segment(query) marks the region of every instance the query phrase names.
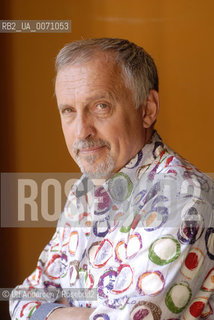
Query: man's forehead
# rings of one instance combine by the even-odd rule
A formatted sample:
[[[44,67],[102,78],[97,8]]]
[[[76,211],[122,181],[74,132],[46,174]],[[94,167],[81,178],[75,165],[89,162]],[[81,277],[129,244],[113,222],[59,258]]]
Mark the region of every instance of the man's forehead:
[[[56,80],[56,92],[59,91],[68,92],[73,90],[78,91],[85,91],[96,90],[103,91],[103,95],[106,95],[106,92],[110,92],[114,91],[120,87],[124,87],[124,81],[120,72],[119,68],[114,64],[110,64],[104,65],[102,60],[91,60],[90,62],[72,65],[67,65],[62,68],[58,73]]]
[[[66,106],[75,104],[76,102],[80,102],[86,105],[92,102],[102,100],[114,102],[118,102],[119,97],[118,94],[117,88],[113,86],[93,86],[92,90],[91,88],[87,86],[79,87],[75,89],[71,86],[66,86],[62,87],[62,86],[57,89],[56,90],[56,96],[58,103],[58,108],[62,108]]]
[[[112,81],[112,79],[116,80],[115,78],[109,77],[104,77],[103,74],[91,73],[90,74],[86,71],[82,73],[73,73],[72,70],[59,75],[56,81],[56,93],[60,91],[63,94],[67,93],[78,92],[92,93],[101,97],[105,97],[118,90],[121,85],[121,82],[118,78],[118,81]]]
[[[90,72],[92,76],[96,74],[99,69],[99,72],[103,74],[107,74],[111,75],[113,73],[117,75],[121,73],[121,67],[120,63],[116,62],[114,54],[110,53],[102,52],[96,52],[93,56],[85,60],[81,59],[79,60],[81,61],[77,61],[74,63],[66,64],[60,68],[60,69],[57,74],[56,79],[59,79],[63,77],[65,78],[69,78],[71,76],[77,76],[79,75],[84,77],[85,76]]]

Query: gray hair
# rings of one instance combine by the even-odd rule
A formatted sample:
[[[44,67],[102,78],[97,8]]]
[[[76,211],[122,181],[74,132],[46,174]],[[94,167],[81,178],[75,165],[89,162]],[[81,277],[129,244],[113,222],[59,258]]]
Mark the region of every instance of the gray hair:
[[[156,66],[151,56],[141,47],[125,39],[111,38],[99,38],[93,39],[75,41],[67,44],[61,49],[56,58],[56,72],[58,73],[64,65],[86,62],[93,58],[98,51],[108,52],[114,55],[115,63],[120,63],[122,70],[122,74],[125,84],[133,93],[134,98],[137,108],[141,105],[147,97],[150,90],[154,89],[154,90],[158,91],[158,75]]]

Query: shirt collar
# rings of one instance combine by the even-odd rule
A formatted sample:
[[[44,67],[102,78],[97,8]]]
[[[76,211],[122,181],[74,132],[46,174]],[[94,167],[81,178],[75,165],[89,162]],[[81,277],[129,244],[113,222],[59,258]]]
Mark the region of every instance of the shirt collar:
[[[106,191],[110,192],[111,196],[116,192],[115,189],[120,184],[122,180],[126,179],[126,184],[130,190],[133,185],[137,182],[143,173],[147,170],[149,166],[157,160],[163,151],[164,145],[161,138],[155,130],[151,138],[148,142],[123,168],[102,184],[98,185],[98,188],[103,187]],[[92,182],[83,174],[79,180],[75,183],[71,190],[72,194],[78,197],[82,195],[87,193],[88,189],[90,189],[94,186]],[[113,198],[120,198],[115,195]],[[115,181],[118,180],[118,182]],[[94,187],[97,188],[97,186]]]
[[[110,195],[113,200],[117,202],[121,202],[127,200],[132,193],[133,189],[137,187],[139,180],[144,172],[152,165],[156,165],[158,162],[163,151],[164,145],[160,137],[155,130],[151,138],[148,142],[124,167],[103,185],[105,189]]]
[[[145,144],[143,148],[137,153],[135,157],[130,160],[120,171],[126,174],[131,178],[131,177],[136,175],[141,168],[146,167],[152,164],[160,155],[163,150],[164,146],[164,145],[161,138],[158,134],[155,130],[151,138],[148,142],[149,143]]]

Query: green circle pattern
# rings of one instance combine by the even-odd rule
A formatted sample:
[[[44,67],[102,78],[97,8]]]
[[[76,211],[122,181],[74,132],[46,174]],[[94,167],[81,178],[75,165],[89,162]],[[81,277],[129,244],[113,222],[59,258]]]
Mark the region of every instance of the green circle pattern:
[[[179,242],[172,236],[164,236],[162,237],[157,239],[150,245],[149,252],[149,259],[154,263],[161,266],[168,264],[172,262],[178,258],[180,256],[181,250]],[[176,253],[172,258],[168,260],[164,260],[162,259],[157,255],[156,254],[153,249],[154,246],[157,241],[161,240],[162,239],[169,239],[175,242],[176,244]]]
[[[125,200],[130,196],[133,189],[133,184],[128,175],[125,174],[121,172],[120,172],[116,174],[110,179],[108,186],[111,196],[114,200],[119,201],[121,202]]]

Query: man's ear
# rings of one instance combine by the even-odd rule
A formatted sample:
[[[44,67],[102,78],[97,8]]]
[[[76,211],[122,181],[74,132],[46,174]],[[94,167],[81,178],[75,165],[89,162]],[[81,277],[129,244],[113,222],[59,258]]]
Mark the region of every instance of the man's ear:
[[[150,128],[152,125],[156,120],[158,114],[159,108],[159,95],[157,91],[155,90],[150,90],[150,91],[143,105],[142,111],[142,115],[143,123],[144,128]]]

